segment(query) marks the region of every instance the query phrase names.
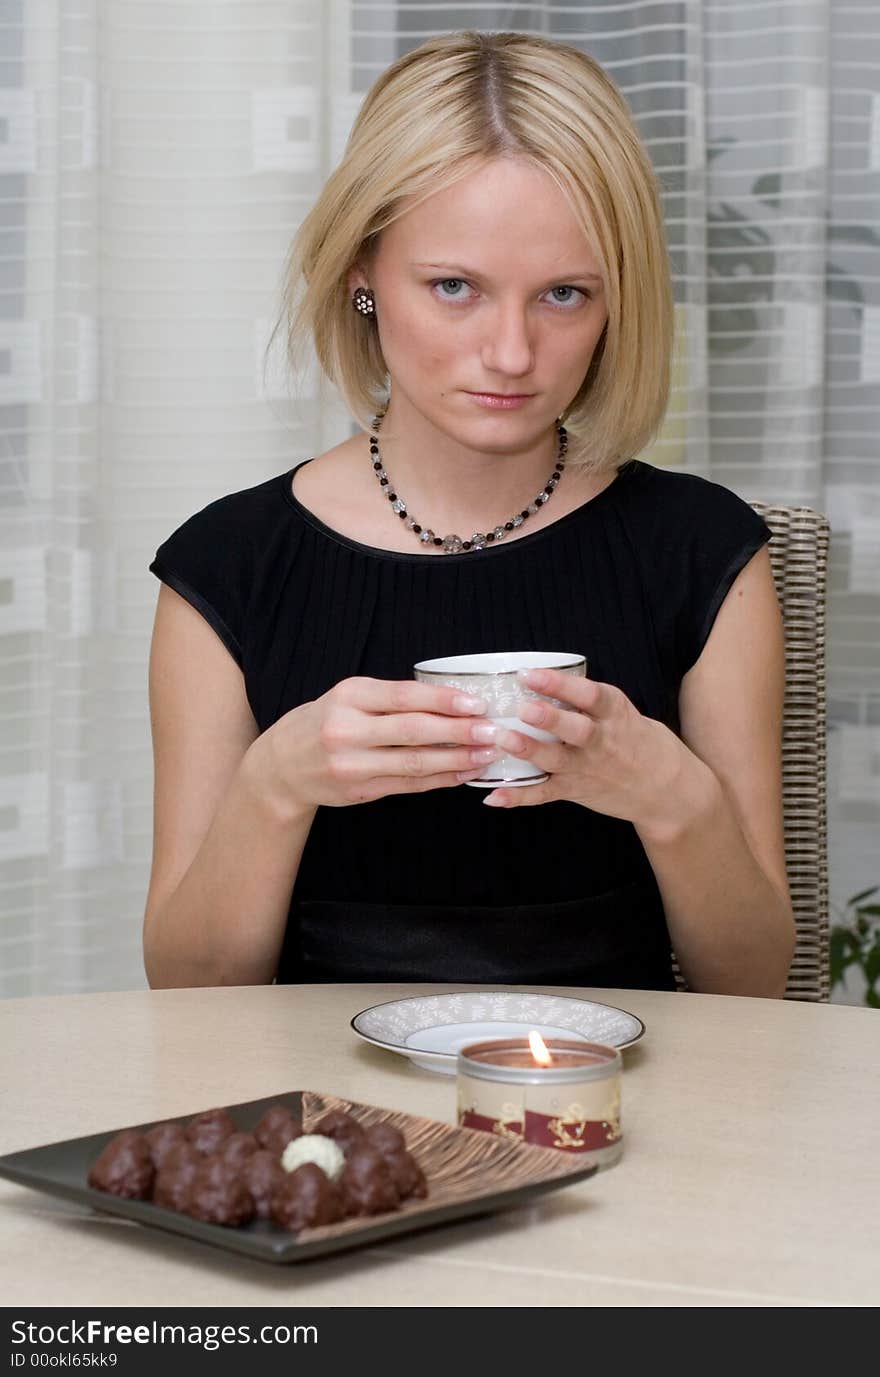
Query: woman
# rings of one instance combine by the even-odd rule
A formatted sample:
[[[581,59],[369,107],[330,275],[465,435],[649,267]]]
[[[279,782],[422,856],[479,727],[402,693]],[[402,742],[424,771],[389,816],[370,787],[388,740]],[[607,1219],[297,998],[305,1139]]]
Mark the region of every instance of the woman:
[[[150,569],[162,580],[151,651],[150,689],[156,766],[154,856],[144,933],[146,971],[153,986],[336,980],[435,980],[674,988],[670,942],[691,989],[780,997],[793,950],[794,927],[783,856],[780,761],[784,639],[766,545],[770,531],[746,503],[722,486],[634,459],[659,427],[667,401],[673,311],[656,183],[622,98],[598,65],[573,48],[522,35],[465,33],[431,39],[393,64],[366,96],[343,158],[296,235],[287,267],[285,306],[294,365],[307,341],[365,430],[283,475],[211,503],[162,544]],[[531,685],[567,705],[535,709],[559,744],[491,730],[478,704],[412,679],[413,663],[436,656],[505,649],[577,650],[589,661],[586,681],[550,672]],[[492,793],[461,787],[496,753],[519,752],[550,772],[546,783]]]

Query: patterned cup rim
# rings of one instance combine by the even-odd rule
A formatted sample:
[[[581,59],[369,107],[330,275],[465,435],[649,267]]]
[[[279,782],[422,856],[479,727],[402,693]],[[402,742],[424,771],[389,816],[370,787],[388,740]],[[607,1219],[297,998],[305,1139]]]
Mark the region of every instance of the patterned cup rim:
[[[437,664],[439,660],[458,660],[465,661],[472,657],[464,656],[439,657],[416,663],[413,667],[415,671],[422,675],[434,677],[464,676],[477,677],[508,677],[533,669],[543,669],[566,670],[579,668],[582,664],[586,668],[586,659],[585,655],[559,653],[559,657],[566,662],[561,664],[522,665],[507,669],[454,668],[432,669],[427,667]],[[485,653],[503,655],[508,652],[487,652]],[[524,652],[509,652],[513,654],[521,654]],[[548,656],[556,653],[548,652]]]

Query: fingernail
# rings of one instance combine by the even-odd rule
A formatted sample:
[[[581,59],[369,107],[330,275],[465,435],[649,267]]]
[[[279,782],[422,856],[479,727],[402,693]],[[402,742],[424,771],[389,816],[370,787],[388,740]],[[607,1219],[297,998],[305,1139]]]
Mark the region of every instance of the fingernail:
[[[543,716],[543,709],[540,704],[533,700],[529,700],[519,705],[517,710],[521,720],[532,722],[539,722]]]
[[[542,670],[536,669],[532,670],[521,671],[519,675],[520,679],[528,686],[534,688],[540,688],[545,686],[548,681],[547,673]]]
[[[471,730],[472,739],[479,742],[494,743],[497,737],[498,729],[496,725],[492,723],[486,723],[474,726]]]
[[[496,792],[492,792],[485,797],[482,801],[484,805],[492,807],[505,807],[504,802],[502,798],[498,797]]]
[[[488,709],[487,703],[477,698],[465,695],[456,695],[453,700],[453,705],[455,710],[468,713],[485,713]]]

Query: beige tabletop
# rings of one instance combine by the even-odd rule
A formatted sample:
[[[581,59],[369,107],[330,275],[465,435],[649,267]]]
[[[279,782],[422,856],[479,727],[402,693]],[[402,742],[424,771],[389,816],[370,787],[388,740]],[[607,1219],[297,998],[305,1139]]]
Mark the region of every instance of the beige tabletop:
[[[211,1306],[241,1305],[354,1306],[676,1306],[875,1305],[880,1288],[875,1222],[880,1212],[878,1067],[880,1063],[880,1014],[866,1009],[740,998],[634,991],[548,990],[601,1000],[636,1012],[648,1026],[643,1040],[624,1053],[623,1109],[625,1156],[617,1166],[516,1209],[292,1266],[275,1267],[106,1216],[0,1180],[0,1293],[6,1306]],[[112,993],[0,1001],[0,1153],[303,1088],[454,1123],[455,1079],[415,1068],[405,1057],[362,1043],[349,1029],[349,1018],[371,1003],[448,986],[319,985]]]

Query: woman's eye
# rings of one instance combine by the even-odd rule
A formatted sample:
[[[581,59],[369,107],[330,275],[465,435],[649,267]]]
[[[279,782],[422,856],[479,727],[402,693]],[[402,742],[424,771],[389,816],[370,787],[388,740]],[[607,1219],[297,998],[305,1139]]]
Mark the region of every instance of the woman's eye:
[[[445,287],[451,284],[456,287],[460,288],[468,285],[461,279],[451,278],[436,281],[432,286],[437,287]],[[445,291],[439,294],[447,300],[463,299],[460,290],[448,295]]]
[[[587,294],[579,289],[566,285],[562,285],[551,289],[551,294],[562,293],[574,293],[578,297],[586,298]],[[569,296],[564,301],[560,302],[558,297],[556,297],[557,304],[566,304],[576,298]]]
[[[469,286],[464,280],[455,278],[435,280],[431,285],[435,289],[443,289],[439,293],[442,299],[452,301],[457,300],[464,301],[470,299],[460,290]],[[589,294],[581,289],[566,285],[562,285],[550,289],[550,294],[556,299],[554,304],[568,309],[580,299],[589,299]],[[560,299],[559,293],[567,294]],[[448,287],[452,287],[452,291],[444,290]]]

